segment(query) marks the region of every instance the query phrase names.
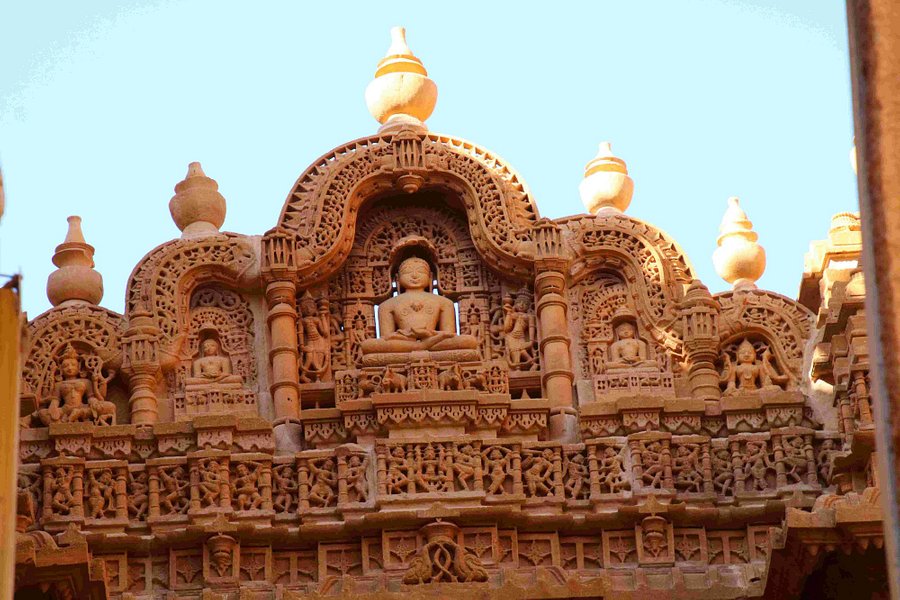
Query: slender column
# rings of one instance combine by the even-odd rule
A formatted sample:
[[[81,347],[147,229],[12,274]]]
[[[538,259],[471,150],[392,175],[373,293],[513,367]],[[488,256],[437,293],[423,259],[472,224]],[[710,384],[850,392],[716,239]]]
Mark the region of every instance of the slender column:
[[[287,233],[271,229],[262,240],[263,259],[262,274],[267,283],[266,298],[268,307],[267,320],[269,332],[271,385],[270,389],[275,411],[274,434],[277,454],[289,454],[302,449],[302,427],[300,421],[299,371],[297,330],[296,287],[294,280],[296,274],[295,247],[296,240]]]
[[[138,309],[131,316],[129,326],[124,336],[124,355],[123,372],[127,374],[131,391],[130,401],[131,423],[140,426],[151,426],[157,422],[159,417],[158,400],[156,394],[156,386],[160,372],[159,355],[159,330],[156,326],[149,311]]]
[[[705,400],[714,415],[719,413],[718,402],[721,396],[718,373],[715,364],[719,354],[718,307],[708,290],[699,280],[694,280],[690,285],[682,302],[681,313],[684,341],[685,356],[689,365],[689,378],[693,398]]]
[[[535,272],[536,313],[539,324],[542,383],[544,394],[552,403],[550,422],[550,438],[563,442],[575,442],[577,437],[577,416],[574,409],[573,373],[568,326],[568,302],[566,296],[566,286],[568,262],[563,249],[560,228],[548,219],[543,219],[534,226],[536,251]]]

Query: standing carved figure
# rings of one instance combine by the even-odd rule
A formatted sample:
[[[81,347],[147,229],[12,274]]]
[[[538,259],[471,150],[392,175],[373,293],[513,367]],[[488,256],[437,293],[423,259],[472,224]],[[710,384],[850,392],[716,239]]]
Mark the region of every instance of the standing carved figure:
[[[141,520],[146,517],[148,509],[148,490],[147,475],[146,471],[128,472],[128,485],[129,491],[127,504],[129,517],[133,520]]]
[[[328,379],[331,345],[329,339],[331,317],[327,299],[322,298],[317,302],[307,290],[300,300],[301,326],[300,330],[301,336],[300,344],[301,354],[300,381],[306,383]]]
[[[258,489],[259,471],[260,465],[257,463],[251,463],[252,469],[243,463],[237,465],[235,470],[236,476],[234,483],[234,491],[237,495],[237,504],[238,510],[257,510],[262,508],[263,498]]]
[[[350,501],[357,502],[366,502],[368,498],[368,490],[366,472],[368,465],[368,458],[357,455],[350,455],[347,465],[347,474],[346,479],[348,491],[351,496]]]
[[[205,464],[201,470],[201,477],[199,487],[200,493],[201,507],[211,507],[218,506],[221,497],[222,491],[223,478],[220,472],[220,465],[218,461],[214,460],[210,460]]]
[[[322,462],[321,466],[316,465],[314,460],[308,462],[313,481],[309,491],[309,500],[311,504],[320,507],[326,507],[334,505],[335,495],[334,489],[337,481],[334,471],[334,462],[331,458],[327,458]]]
[[[461,488],[466,491],[470,491],[474,483],[474,479],[479,460],[477,452],[470,444],[464,444],[459,448],[454,450],[453,461],[453,467],[456,473],[457,480]]]
[[[51,505],[55,513],[59,515],[69,515],[74,507],[74,503],[75,499],[72,491],[72,487],[74,476],[74,469],[63,467],[57,467],[51,482]]]
[[[509,474],[509,470],[511,463],[511,451],[501,446],[494,446],[484,451],[485,465],[485,471],[488,475],[489,481],[487,492],[488,495],[501,495],[506,493],[505,484]]]
[[[189,504],[187,494],[187,489],[189,485],[183,466],[176,466],[170,471],[164,468],[158,469],[159,477],[162,484],[162,492],[160,495],[160,504],[163,514],[182,514],[187,511]]]
[[[529,496],[534,497],[550,495],[552,490],[553,460],[554,453],[550,448],[546,448],[542,452],[530,454],[522,463],[523,475]]]
[[[528,312],[529,302],[529,296],[526,290],[522,290],[517,294],[515,303],[509,295],[505,297],[503,303],[504,320],[502,329],[504,336],[507,362],[512,370],[530,370],[535,364],[534,342],[536,338],[536,329],[534,317]]]
[[[565,483],[564,488],[567,497],[573,499],[582,499],[586,494],[585,483],[588,477],[588,469],[585,464],[585,457],[581,454],[575,454],[568,459],[565,469]]]
[[[292,465],[287,464],[277,466],[273,469],[274,487],[275,492],[273,500],[273,506],[277,514],[290,513],[296,504],[296,496],[299,486],[296,477],[296,473]]]

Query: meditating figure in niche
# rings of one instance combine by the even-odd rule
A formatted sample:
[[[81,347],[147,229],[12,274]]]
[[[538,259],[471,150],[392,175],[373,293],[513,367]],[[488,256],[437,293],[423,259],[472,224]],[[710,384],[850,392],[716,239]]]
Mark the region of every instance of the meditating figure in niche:
[[[238,388],[242,386],[243,380],[241,376],[233,374],[231,361],[229,357],[222,354],[219,342],[214,336],[202,338],[200,345],[199,356],[193,361],[191,377],[186,378],[186,390],[201,388],[205,389],[211,386],[219,388]]]
[[[634,320],[626,319],[618,322],[614,327],[615,340],[609,347],[609,358],[606,364],[607,369],[658,368],[657,362],[648,358],[648,348],[646,343],[637,336],[637,329]]]
[[[478,341],[474,336],[457,334],[455,308],[450,299],[431,293],[432,273],[429,263],[422,258],[410,257],[401,262],[397,272],[398,295],[387,300],[379,306],[378,318],[381,338],[362,341],[363,364],[373,366],[406,361],[408,352],[421,351],[439,352],[448,351],[463,351],[461,355],[453,357],[459,360],[479,360]]]
[[[772,364],[771,354],[767,346],[763,352],[761,360],[758,358],[756,349],[750,341],[744,339],[735,351],[736,363],[732,362],[729,354],[725,354],[723,372],[720,377],[720,382],[726,384],[725,395],[731,395],[739,391],[768,390],[777,390],[788,382],[788,376],[780,374]]]

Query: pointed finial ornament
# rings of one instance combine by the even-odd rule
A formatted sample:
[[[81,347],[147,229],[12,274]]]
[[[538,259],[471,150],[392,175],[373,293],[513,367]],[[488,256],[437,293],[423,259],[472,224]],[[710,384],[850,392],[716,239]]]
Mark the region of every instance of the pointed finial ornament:
[[[103,283],[101,274],[94,270],[94,248],[86,243],[81,228],[81,216],[69,216],[68,221],[68,230],[64,242],[56,247],[52,261],[58,268],[49,275],[47,283],[47,296],[53,306],[72,301],[84,302],[97,305],[103,297]]]
[[[224,198],[218,191],[218,185],[216,181],[206,176],[199,162],[191,162],[185,178],[174,187],[176,193],[169,202],[170,213],[175,223],[182,232],[182,238],[202,237],[217,234],[224,221],[226,213],[226,203]]]
[[[765,271],[766,261],[765,249],[757,243],[758,235],[752,228],[752,224],[741,207],[738,198],[731,197],[719,228],[720,234],[717,240],[718,246],[713,255],[713,262],[717,273],[726,281],[732,284],[734,289],[756,289],[755,283]]]
[[[607,211],[616,212],[624,212],[630,204],[634,189],[634,182],[628,174],[626,162],[613,154],[610,142],[604,142],[599,145],[598,153],[585,167],[584,178],[579,186],[579,193],[584,204],[589,213],[596,214]]]
[[[437,99],[437,86],[428,76],[422,61],[414,55],[407,45],[404,27],[393,27],[391,31],[391,44],[386,55],[378,64],[373,81],[367,87],[365,93],[366,104],[373,117],[382,125],[378,132],[382,132],[409,128],[427,130],[424,122],[433,112]]]

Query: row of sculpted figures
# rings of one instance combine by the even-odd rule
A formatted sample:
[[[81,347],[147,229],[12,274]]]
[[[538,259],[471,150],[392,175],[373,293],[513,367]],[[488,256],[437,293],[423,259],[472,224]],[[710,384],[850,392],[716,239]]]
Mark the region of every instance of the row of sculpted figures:
[[[598,252],[589,264],[551,262],[547,265],[564,271],[552,286],[546,284],[549,267],[532,280],[506,278],[481,260],[464,221],[453,211],[408,199],[378,202],[363,215],[345,264],[325,283],[301,290],[291,283],[288,294],[260,293],[257,254],[251,239],[238,236],[172,242],[151,253],[135,271],[133,286],[154,284],[123,317],[97,306],[77,304],[53,309],[31,322],[31,340],[23,372],[23,427],[44,427],[54,423],[89,422],[99,426],[189,419],[199,414],[225,413],[258,414],[278,421],[291,411],[279,406],[279,391],[292,387],[297,409],[335,406],[334,383],[348,373],[397,371],[415,361],[430,360],[442,367],[499,364],[509,375],[511,392],[574,407],[626,396],[694,397],[713,402],[732,395],[800,390],[804,346],[810,333],[811,314],[790,299],[755,289],[712,295],[691,276],[686,263],[678,268],[649,241],[650,227],[622,216],[614,224],[583,219],[541,225],[556,230],[560,248],[583,256]],[[636,256],[591,249],[598,228],[627,229],[642,243]],[[555,398],[553,392],[575,388],[575,397]],[[620,239],[610,234],[601,245]]]

